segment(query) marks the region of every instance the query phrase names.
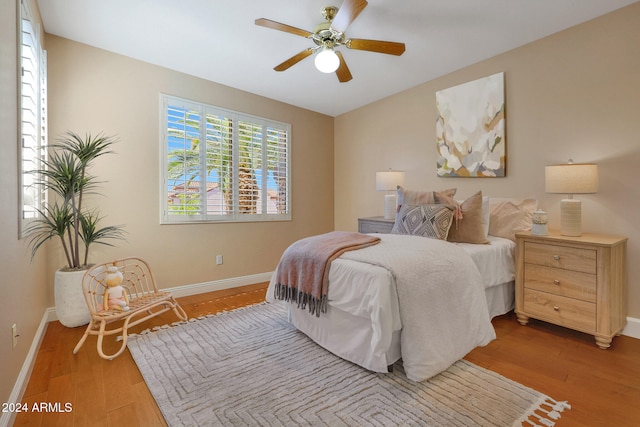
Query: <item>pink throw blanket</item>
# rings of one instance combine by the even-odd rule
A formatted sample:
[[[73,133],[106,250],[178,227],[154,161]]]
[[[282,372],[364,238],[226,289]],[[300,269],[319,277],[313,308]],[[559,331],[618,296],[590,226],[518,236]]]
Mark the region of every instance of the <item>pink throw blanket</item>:
[[[379,237],[354,232],[334,231],[328,233],[302,239],[294,243],[286,249],[278,265],[276,275],[275,298],[292,302],[297,302],[299,308],[304,309],[308,304],[310,313],[319,317],[321,312],[326,313],[327,307],[328,281],[330,262],[346,251],[358,249],[376,244],[380,241]]]

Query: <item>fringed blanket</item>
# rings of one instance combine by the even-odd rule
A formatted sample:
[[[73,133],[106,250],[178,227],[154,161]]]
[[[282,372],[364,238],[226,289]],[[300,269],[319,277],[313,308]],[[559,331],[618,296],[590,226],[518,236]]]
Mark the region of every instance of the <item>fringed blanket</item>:
[[[347,251],[359,249],[376,244],[380,241],[379,237],[353,232],[337,231],[302,239],[294,243],[286,249],[278,265],[275,290],[275,298],[292,302],[297,302],[298,307],[304,309],[308,305],[310,313],[319,317],[321,312],[326,314],[329,270],[331,261]]]

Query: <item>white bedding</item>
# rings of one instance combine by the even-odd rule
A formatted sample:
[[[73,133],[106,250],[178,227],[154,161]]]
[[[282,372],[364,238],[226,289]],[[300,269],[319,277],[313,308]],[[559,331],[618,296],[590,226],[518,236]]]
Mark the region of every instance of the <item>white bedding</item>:
[[[469,254],[478,268],[483,279],[484,287],[488,288],[515,280],[515,243],[511,240],[490,235],[486,238],[489,240],[489,245],[460,243],[455,243]]]
[[[451,350],[450,332],[466,322],[470,322],[469,318],[448,315],[456,312],[440,300],[439,307],[446,308],[435,321],[438,326],[421,334],[430,334],[430,345],[425,342],[400,344],[402,324],[401,311],[395,279],[388,266],[374,265],[371,260],[363,262],[362,256],[366,256],[364,250],[344,254],[332,263],[329,279],[329,312],[319,318],[295,307],[290,310],[290,320],[302,331],[324,347],[342,357],[373,371],[386,372],[387,366],[397,360],[402,352],[403,362],[416,365],[409,356],[409,363],[404,351],[414,346],[433,348],[445,347],[446,357],[429,355],[435,362],[431,361],[425,366],[409,370],[407,374],[418,380],[427,378],[444,369],[476,346],[486,344],[488,335],[486,329],[480,332],[481,339],[474,342],[467,337],[457,340],[463,343]],[[491,288],[499,290],[502,283],[513,281],[514,269],[513,254],[515,245],[509,240],[489,236],[491,245],[452,244],[445,242],[435,243],[447,247],[458,247],[453,249],[455,256],[465,256],[455,251],[461,249],[469,255],[481,277],[480,288]],[[384,240],[383,244],[372,247],[379,251],[390,245],[405,246],[412,236],[378,235]],[[455,306],[459,306],[460,289],[451,288],[452,294],[441,296],[442,301],[456,301]],[[470,305],[478,304],[478,294],[483,296],[482,300],[486,312],[486,303],[483,292],[475,292]],[[267,301],[274,301],[272,283],[267,294]],[[407,247],[409,254],[417,251]],[[438,245],[436,251],[442,252],[442,248]],[[424,241],[428,239],[412,238]],[[435,346],[433,339],[439,342]],[[420,325],[427,322],[416,322]]]

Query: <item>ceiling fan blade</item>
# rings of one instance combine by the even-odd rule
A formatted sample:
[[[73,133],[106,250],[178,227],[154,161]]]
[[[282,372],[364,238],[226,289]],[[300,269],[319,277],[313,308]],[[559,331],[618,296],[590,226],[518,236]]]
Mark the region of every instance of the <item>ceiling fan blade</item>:
[[[344,33],[346,29],[358,16],[369,3],[365,0],[345,0],[331,23],[331,28],[337,31]]]
[[[282,31],[308,38],[313,35],[311,32],[295,27],[275,21],[264,18],[260,18],[255,20],[255,24],[261,26]]]
[[[403,54],[405,50],[405,44],[403,43],[384,41],[361,39],[350,39],[345,42],[345,47],[352,49],[369,51],[399,56]]]
[[[284,71],[296,64],[307,57],[313,53],[314,49],[312,48],[308,48],[288,59],[274,68],[275,71]]]
[[[340,51],[335,51],[336,55],[338,56],[340,60],[340,64],[337,70],[336,69],[336,74],[340,82],[347,82],[351,80],[352,76],[344,58]]]

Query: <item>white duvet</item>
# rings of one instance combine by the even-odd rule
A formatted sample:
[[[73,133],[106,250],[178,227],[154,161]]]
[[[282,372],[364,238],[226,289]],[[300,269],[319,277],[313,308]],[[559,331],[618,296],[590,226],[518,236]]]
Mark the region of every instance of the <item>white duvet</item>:
[[[448,242],[420,237],[388,234],[379,236],[383,239],[380,244],[343,254],[342,258],[381,266],[390,271],[396,282],[402,327],[401,338],[401,353],[404,369],[408,378],[415,381],[425,380],[443,371],[476,347],[486,345],[495,338],[495,332],[490,322],[481,275],[471,257],[461,248]]]
[[[371,349],[374,356],[388,348],[391,332],[402,326],[400,350],[407,378],[417,381],[429,378],[446,369],[477,346],[485,345],[496,337],[491,325],[481,275],[472,259],[462,247],[446,242],[414,236],[381,234],[381,243],[364,249],[344,253],[334,264],[330,273],[329,297],[331,306],[362,317],[370,317],[373,321],[373,334],[382,337],[381,341],[374,337],[371,342],[380,348]],[[359,276],[350,280],[345,275],[349,263],[370,265],[372,270],[386,271],[396,285],[390,288],[371,280],[364,292],[362,286],[349,286],[348,282],[359,283]],[[321,345],[325,340],[320,326],[311,334]],[[331,277],[340,272],[341,282],[339,289],[331,287]],[[341,355],[349,360],[357,359],[347,354],[343,350]],[[383,309],[391,313],[374,313],[369,311]],[[383,318],[390,318],[390,322],[375,322]],[[371,278],[379,278],[380,274],[371,272]],[[308,327],[314,328],[314,322],[308,321]],[[395,319],[394,313],[399,313],[399,319]],[[361,295],[348,295],[360,291]],[[272,300],[269,292],[266,300]],[[369,368],[366,361],[362,365]],[[299,317],[304,314],[295,313]]]

